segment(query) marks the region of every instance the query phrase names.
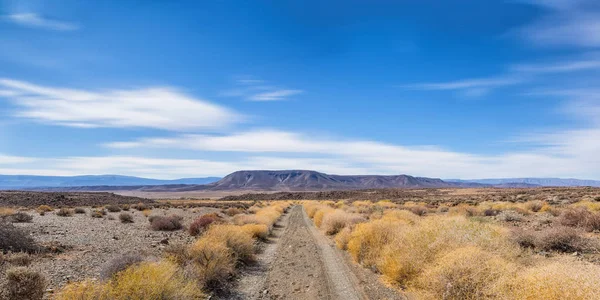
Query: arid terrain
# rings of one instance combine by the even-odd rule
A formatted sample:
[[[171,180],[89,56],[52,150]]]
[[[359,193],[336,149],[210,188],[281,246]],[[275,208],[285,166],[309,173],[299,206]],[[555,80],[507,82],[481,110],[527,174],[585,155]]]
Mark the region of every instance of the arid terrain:
[[[219,200],[148,200],[102,193],[47,193],[13,192],[0,193],[2,227],[1,231],[0,282],[6,299],[117,299],[361,299],[594,299],[600,294],[600,188],[549,188],[515,189],[477,188],[473,189],[423,189],[288,193],[229,196]]]

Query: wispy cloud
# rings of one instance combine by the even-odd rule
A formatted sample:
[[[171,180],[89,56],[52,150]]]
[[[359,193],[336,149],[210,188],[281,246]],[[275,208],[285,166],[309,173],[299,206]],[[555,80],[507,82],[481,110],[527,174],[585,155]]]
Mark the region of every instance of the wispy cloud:
[[[542,17],[518,31],[520,35],[528,41],[534,44],[544,46],[564,46],[590,48],[600,47],[600,7],[596,1],[592,0],[574,0],[572,1],[552,0],[529,1],[529,2],[546,10],[546,14]]]
[[[465,89],[490,88],[504,86],[516,84],[521,82],[524,80],[519,76],[511,75],[509,76],[482,78],[477,78],[463,79],[454,81],[440,82],[422,83],[403,85],[402,87],[411,89],[432,90],[461,90]]]
[[[302,93],[302,92],[303,91],[299,90],[281,89],[283,90],[278,90],[261,93],[256,94],[251,96],[250,99],[254,101],[274,101],[283,100],[288,97]]]
[[[239,122],[243,119],[241,115],[228,109],[204,100],[194,98],[170,87],[153,87],[140,89],[97,91],[81,90],[42,86],[26,82],[0,78],[0,88],[5,90],[4,97],[17,107],[16,117],[26,118],[52,124],[75,127],[141,127],[171,130],[188,130],[208,128],[215,129]]]
[[[292,89],[276,86],[269,83],[268,81],[247,76],[243,76],[235,79],[235,83],[236,87],[226,91],[221,91],[220,96],[227,97],[239,97],[251,101],[279,101],[288,99],[289,97],[303,93],[305,91],[298,89]]]
[[[413,147],[367,140],[351,140],[327,137],[270,129],[255,130],[233,134],[217,135],[183,135],[175,137],[147,138],[130,141],[110,143],[105,146],[117,149],[177,148],[191,150],[221,152],[235,152],[255,158],[254,153],[269,154],[261,156],[264,161],[273,160],[261,168],[285,168],[291,166],[290,161],[295,161],[301,165],[306,160],[331,162],[335,168],[326,165],[309,164],[305,166],[322,166],[321,171],[330,172],[348,172],[359,170],[363,173],[378,174],[395,174],[404,173],[422,176],[434,176],[446,178],[507,177],[529,176],[534,177],[561,177],[600,178],[600,172],[597,167],[600,163],[600,122],[594,121],[600,113],[600,102],[596,101],[581,102],[576,98],[569,98],[563,109],[564,114],[583,120],[581,127],[537,133],[520,139],[521,145],[530,150],[514,151],[487,155],[465,152],[459,152],[437,147]]]
[[[80,28],[77,24],[46,18],[42,16],[35,13],[18,13],[16,14],[11,14],[6,16],[6,19],[16,24],[28,27],[40,28],[49,30],[62,31],[74,31]]]

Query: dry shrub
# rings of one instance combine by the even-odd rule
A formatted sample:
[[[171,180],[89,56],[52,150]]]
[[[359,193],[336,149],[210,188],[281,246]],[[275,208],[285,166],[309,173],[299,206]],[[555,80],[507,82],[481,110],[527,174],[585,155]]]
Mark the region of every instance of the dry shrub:
[[[87,211],[83,208],[80,207],[76,208],[74,210],[75,215],[76,214],[85,214],[86,212]]]
[[[112,213],[119,212],[121,211],[121,207],[117,205],[109,205],[105,207],[108,212],[114,212]]]
[[[403,226],[402,222],[382,219],[364,223],[358,224],[352,232],[347,245],[348,250],[352,257],[358,262],[368,267],[374,267],[380,258],[382,248],[390,243],[394,237],[395,233],[401,230]]]
[[[81,283],[70,284],[63,288],[58,294],[56,300],[65,300],[76,299],[87,300],[112,299],[116,300],[141,299],[176,299],[180,300],[203,299],[204,295],[195,282],[185,277],[174,263],[163,261],[161,262],[144,262],[126,269],[113,276],[108,282],[104,283],[85,281]]]
[[[119,213],[119,218],[122,224],[123,223],[132,223],[134,222],[133,215],[129,214],[131,213],[126,213],[124,212],[120,214]]]
[[[123,211],[129,211],[130,209],[130,205],[126,204],[123,204],[121,207]]]
[[[238,214],[234,216],[233,215],[232,222],[236,225],[255,224],[259,224],[260,222],[259,218],[254,214]]]
[[[42,212],[46,213],[47,212],[52,212],[53,210],[53,208],[47,205],[40,205],[37,209],[37,211],[41,213]]]
[[[60,208],[56,213],[57,216],[66,217],[70,217],[74,214],[73,210],[66,208]]]
[[[341,231],[344,228],[351,225],[366,221],[362,216],[355,214],[351,214],[339,209],[337,209],[326,214],[323,218],[320,228],[324,230],[327,235],[334,235]]]
[[[334,209],[331,208],[327,206],[317,210],[315,214],[314,213],[313,221],[316,227],[320,228],[321,226],[321,224],[326,214],[332,213]]]
[[[156,231],[172,231],[179,230],[183,228],[182,222],[182,217],[175,215],[171,215],[169,216],[154,216],[150,221],[151,228]]]
[[[347,246],[351,236],[352,230],[350,227],[346,227],[340,231],[335,237],[335,241],[336,245],[339,249],[346,250],[347,250]]]
[[[30,254],[22,252],[18,252],[20,253],[11,253],[5,256],[4,255],[4,260],[9,263],[15,266],[19,266],[24,267],[28,266],[32,263],[33,259]]]
[[[240,226],[232,225],[214,225],[216,226],[211,226],[201,239],[207,242],[221,243],[233,251],[234,254],[237,261],[247,263],[254,260],[254,253],[255,249],[254,244],[254,240],[251,234],[243,230]]]
[[[163,251],[163,255],[167,260],[177,264],[178,265],[183,266],[186,262],[190,260],[189,252],[188,247],[182,244],[169,244]]]
[[[5,217],[10,216],[16,213],[16,211],[14,209],[6,207],[0,207],[0,217]]]
[[[12,214],[10,217],[11,222],[16,223],[27,223],[32,221],[33,220],[33,216],[23,212],[19,212]]]
[[[529,210],[533,212],[539,212],[547,203],[537,200],[535,201],[530,201],[526,203],[525,202],[525,207]]]
[[[523,220],[524,216],[521,214],[513,210],[507,210],[499,213],[496,217],[498,220],[506,222],[519,222]]]
[[[250,234],[253,238],[262,240],[266,240],[269,235],[269,228],[264,224],[247,224],[242,226],[241,225],[241,229],[246,232]]]
[[[505,295],[503,299],[537,299],[552,300],[575,299],[600,299],[600,267],[586,263],[575,261],[562,261],[552,262],[547,264],[525,269],[515,276],[507,277],[506,282],[502,288]]]
[[[219,289],[226,285],[228,279],[234,274],[236,261],[234,252],[222,242],[216,242],[205,238],[199,240],[189,248],[189,256],[192,260],[195,273],[202,286],[208,289]]]
[[[110,279],[116,274],[124,270],[133,265],[139,264],[144,261],[143,257],[137,254],[125,254],[112,260],[105,265],[103,267],[101,271],[101,277],[104,279]]]
[[[0,222],[0,252],[21,252],[34,253],[40,251],[40,248],[29,234],[22,229],[18,228],[11,224],[7,223]]]
[[[153,210],[147,209],[146,209],[142,210],[142,212],[143,216],[148,217],[151,215],[152,211]]]
[[[243,213],[244,212],[240,209],[235,207],[229,207],[231,208],[227,208],[224,212],[229,216],[235,216],[235,215]]]
[[[430,266],[426,268],[416,280],[414,286],[420,290],[417,293],[421,292],[434,299],[454,299],[458,300],[467,299],[495,299],[500,298],[499,290],[496,287],[498,281],[503,278],[513,274],[515,267],[504,259],[494,254],[476,247],[470,246],[471,247],[459,248],[440,257]]]
[[[18,267],[7,270],[6,275],[5,291],[8,299],[31,300],[42,300],[44,294],[46,282],[44,276],[37,272],[23,267]]]
[[[571,252],[580,252],[588,250],[594,247],[592,243],[573,228],[563,227],[555,227],[539,232],[536,239],[536,248],[546,251]]]
[[[594,213],[589,211],[584,207],[577,207],[564,210],[560,216],[559,216],[558,220],[561,225],[575,227],[580,227],[584,228],[589,231],[600,230],[600,213]]]
[[[141,202],[137,204],[136,203],[135,207],[137,210],[142,211],[148,210],[150,208],[147,205]]]
[[[424,216],[426,213],[427,215],[428,210],[426,207],[422,206],[412,206],[408,208],[408,210],[418,216]]]
[[[101,218],[105,215],[102,210],[94,210],[90,212],[90,216],[93,218]]]
[[[375,250],[378,254],[377,267],[385,276],[402,285],[408,284],[418,276],[426,266],[431,264],[437,256],[453,251],[458,248],[473,246],[508,257],[516,256],[519,252],[519,248],[509,240],[505,229],[489,224],[469,220],[463,217],[431,217],[411,226],[405,226],[394,232],[389,242]]]
[[[449,209],[449,213],[452,215],[457,215],[470,217],[483,215],[479,208],[475,207],[465,204],[461,204],[456,206]]]
[[[385,219],[395,221],[399,221],[404,222],[410,224],[414,224],[418,222],[420,218],[414,214],[409,212],[405,210],[388,210],[383,213],[382,218]]]
[[[206,230],[207,230],[208,227],[219,219],[217,215],[215,214],[205,214],[195,219],[190,225],[188,229],[190,235],[195,236],[199,235]]]

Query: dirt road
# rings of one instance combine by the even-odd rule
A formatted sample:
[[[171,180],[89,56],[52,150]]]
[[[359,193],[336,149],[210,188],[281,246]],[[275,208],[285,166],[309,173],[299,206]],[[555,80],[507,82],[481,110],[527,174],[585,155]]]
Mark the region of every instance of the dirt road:
[[[384,286],[377,280],[377,276],[357,266],[349,267],[349,263],[343,252],[335,248],[330,239],[317,230],[307,216],[301,206],[294,206],[280,223],[281,227],[276,233],[272,242],[258,260],[261,267],[254,267],[254,271],[240,279],[240,292],[237,299],[336,299],[352,300],[373,299],[403,299],[399,295]],[[261,270],[265,272],[261,274],[257,270]]]

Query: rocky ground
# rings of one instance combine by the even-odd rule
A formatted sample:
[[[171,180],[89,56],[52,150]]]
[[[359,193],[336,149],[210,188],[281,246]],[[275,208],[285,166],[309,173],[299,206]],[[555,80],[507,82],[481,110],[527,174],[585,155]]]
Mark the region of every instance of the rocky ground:
[[[140,211],[132,210],[128,212],[134,215],[134,223],[125,224],[120,222],[118,217],[119,213],[109,213],[103,218],[91,218],[89,206],[84,214],[76,214],[70,217],[57,216],[55,212],[47,213],[43,216],[32,211],[28,212],[35,217],[30,223],[20,223],[14,225],[27,229],[36,241],[46,245],[51,244],[59,246],[64,252],[37,256],[31,266],[44,274],[48,281],[48,289],[57,289],[70,281],[77,281],[87,278],[99,278],[102,269],[109,261],[126,253],[133,253],[148,257],[159,257],[162,249],[168,244],[191,243],[194,239],[184,230],[169,232],[152,231],[146,218]],[[183,225],[187,225],[196,217],[202,214],[221,211],[214,208],[201,208],[185,209],[173,208],[169,209],[152,209],[152,215],[166,215],[175,214],[184,217]]]

